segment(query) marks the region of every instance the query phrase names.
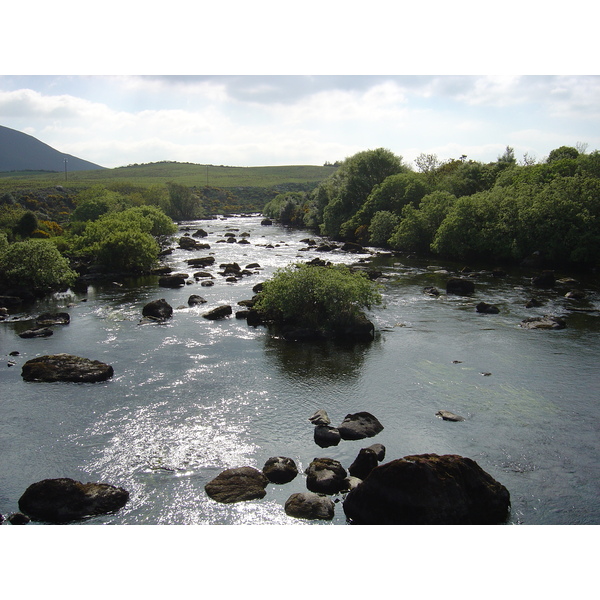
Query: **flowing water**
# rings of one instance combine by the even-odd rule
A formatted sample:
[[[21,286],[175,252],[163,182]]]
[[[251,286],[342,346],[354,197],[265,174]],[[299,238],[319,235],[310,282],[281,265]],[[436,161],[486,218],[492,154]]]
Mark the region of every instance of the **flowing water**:
[[[595,281],[583,281],[588,298],[579,304],[564,297],[566,289],[534,290],[530,284],[531,273],[515,269],[502,279],[483,274],[475,279],[475,295],[468,297],[445,295],[445,282],[459,265],[399,256],[316,252],[303,241],[310,233],[263,225],[257,215],[189,223],[191,233],[200,226],[209,232],[210,251],[175,250],[165,261],[176,271],[196,272],[186,265],[186,259],[214,254],[214,287],[202,287],[198,281],[179,289],[158,288],[156,278],[91,287],[86,295],[69,292],[46,299],[0,323],[0,514],[18,511],[18,499],[31,483],[53,476],[111,483],[130,490],[130,502],[119,512],[78,522],[82,524],[263,524],[320,525],[347,523],[340,502],[332,522],[306,522],[286,516],[282,505],[292,493],[306,490],[303,474],[285,486],[269,485],[264,499],[228,505],[213,502],[204,492],[205,484],[226,468],[249,465],[260,469],[270,456],[293,457],[301,473],[314,457],[329,456],[349,467],[360,449],[378,441],[386,447],[386,461],[417,453],[457,454],[469,457],[510,490],[512,506],[509,524],[600,524],[600,446],[598,437],[600,410],[600,294]],[[215,322],[201,316],[212,307],[250,299],[254,285],[269,278],[277,267],[317,257],[334,262],[353,263],[366,259],[380,271],[384,304],[368,313],[378,332],[371,344],[287,343],[234,317]],[[62,352],[99,360],[113,365],[115,374],[109,382],[95,384],[29,383],[21,379],[21,364],[36,356]],[[337,426],[348,413],[369,411],[385,426],[379,436],[321,449],[314,442],[309,416],[323,407]],[[23,340],[18,336],[41,311],[69,311],[71,324],[54,327],[53,337]],[[566,315],[567,328],[559,331],[525,330],[518,325],[526,317],[545,314]],[[140,323],[143,305],[163,297],[174,307],[174,317],[165,323]],[[217,265],[259,263],[260,268],[236,283],[226,282]],[[476,314],[475,305],[483,300],[501,308],[497,315]],[[464,422],[444,421],[434,415],[441,408],[466,417]],[[223,242],[226,233],[249,233],[247,245]],[[207,303],[190,308],[186,301],[191,294],[203,295]],[[541,308],[524,308],[533,294],[545,302]],[[437,286],[443,293],[436,298],[423,293],[426,286]]]

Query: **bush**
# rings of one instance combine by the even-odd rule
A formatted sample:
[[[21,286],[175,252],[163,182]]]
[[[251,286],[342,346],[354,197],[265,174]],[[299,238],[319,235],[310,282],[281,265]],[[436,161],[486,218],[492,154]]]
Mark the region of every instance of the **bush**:
[[[272,279],[266,282],[254,306],[258,312],[281,322],[300,323],[305,326],[320,329],[334,329],[350,322],[358,316],[364,308],[368,308],[381,302],[381,297],[375,286],[364,273],[351,271],[345,265],[327,266],[317,266],[299,263],[278,270]]]
[[[33,291],[45,293],[61,289],[73,284],[77,275],[70,267],[67,259],[61,255],[56,246],[49,241],[38,239],[30,239],[25,241],[14,243],[6,248],[0,255],[0,273],[6,285],[18,287],[31,287]]]
[[[98,264],[112,271],[140,272],[149,270],[155,263],[160,249],[157,243],[151,235],[138,231],[119,231],[111,235],[101,243],[97,255]]]
[[[370,236],[369,240],[372,245],[383,247],[387,246],[389,239],[397,225],[400,219],[397,215],[389,211],[379,211],[374,214],[369,227]]]

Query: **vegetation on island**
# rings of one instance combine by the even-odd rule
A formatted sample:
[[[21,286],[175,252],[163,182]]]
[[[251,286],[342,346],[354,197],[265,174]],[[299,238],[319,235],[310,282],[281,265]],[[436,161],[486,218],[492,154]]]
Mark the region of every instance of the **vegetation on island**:
[[[363,310],[381,303],[381,297],[375,284],[363,272],[355,271],[344,265],[330,265],[326,266],[298,263],[279,269],[274,276],[263,284],[263,288],[257,296],[254,308],[262,315],[278,323],[299,325],[316,330],[335,330],[348,326],[360,318]]]
[[[600,151],[586,153],[585,148],[563,146],[550,152],[547,158],[538,163],[526,154],[519,164],[510,146],[495,162],[483,163],[462,157],[441,162],[436,155],[421,154],[415,161],[417,171],[386,149],[378,149],[361,152],[344,160],[338,170],[310,193],[280,193],[264,207],[265,214],[287,225],[311,228],[335,239],[388,248],[399,251],[429,253],[452,259],[517,263],[535,252],[544,257],[546,264],[595,267],[600,263]]]

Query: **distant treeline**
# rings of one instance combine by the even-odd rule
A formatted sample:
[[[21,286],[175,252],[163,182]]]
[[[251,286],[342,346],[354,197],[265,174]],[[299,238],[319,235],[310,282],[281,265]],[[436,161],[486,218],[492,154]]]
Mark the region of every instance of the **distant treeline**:
[[[483,163],[462,157],[443,161],[433,154],[422,154],[415,160],[416,170],[404,163],[402,158],[383,148],[360,152],[344,160],[337,170],[312,191],[281,193],[264,206],[264,214],[287,225],[310,228],[332,238],[403,251],[430,253],[452,259],[506,263],[520,262],[534,252],[543,257],[548,265],[570,265],[590,267],[600,266],[600,152],[563,146],[551,151],[546,159],[538,163],[526,155],[519,165],[510,146],[495,162]]]

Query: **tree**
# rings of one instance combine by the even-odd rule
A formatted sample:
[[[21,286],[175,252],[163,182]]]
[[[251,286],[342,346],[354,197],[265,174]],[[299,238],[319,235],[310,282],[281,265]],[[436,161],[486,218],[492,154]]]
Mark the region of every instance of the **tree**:
[[[97,260],[100,265],[111,271],[140,272],[148,271],[155,263],[160,249],[158,244],[152,236],[140,231],[133,230],[129,231],[117,231],[101,242],[97,254]]]
[[[14,230],[15,235],[19,236],[22,238],[32,237],[31,236],[38,228],[38,220],[35,214],[31,211],[26,211],[21,217],[15,225]]]
[[[4,281],[8,286],[23,287],[31,287],[34,292],[45,293],[62,289],[74,283],[77,275],[70,267],[67,259],[61,255],[55,246],[48,240],[30,239],[20,242],[16,242],[8,246],[0,255],[0,272]]]
[[[185,220],[191,220],[199,218],[203,215],[203,210],[200,203],[200,198],[192,192],[191,188],[169,181],[166,185],[169,194],[170,206],[169,216],[178,221]]]
[[[400,220],[399,216],[389,211],[379,211],[374,214],[369,226],[370,237],[369,240],[372,245],[383,247],[386,247],[391,236],[394,230],[397,226]]]
[[[318,266],[299,263],[278,270],[272,278],[264,283],[263,289],[258,295],[254,308],[261,313],[267,315],[275,315],[276,319],[285,322],[299,322],[305,325],[319,329],[334,329],[352,321],[363,309],[381,303],[381,297],[372,281],[363,272],[352,272],[346,265]]]
[[[575,159],[579,157],[579,152],[576,148],[565,146],[561,146],[560,148],[554,149],[550,152],[546,162],[549,163],[567,158],[568,159]]]

